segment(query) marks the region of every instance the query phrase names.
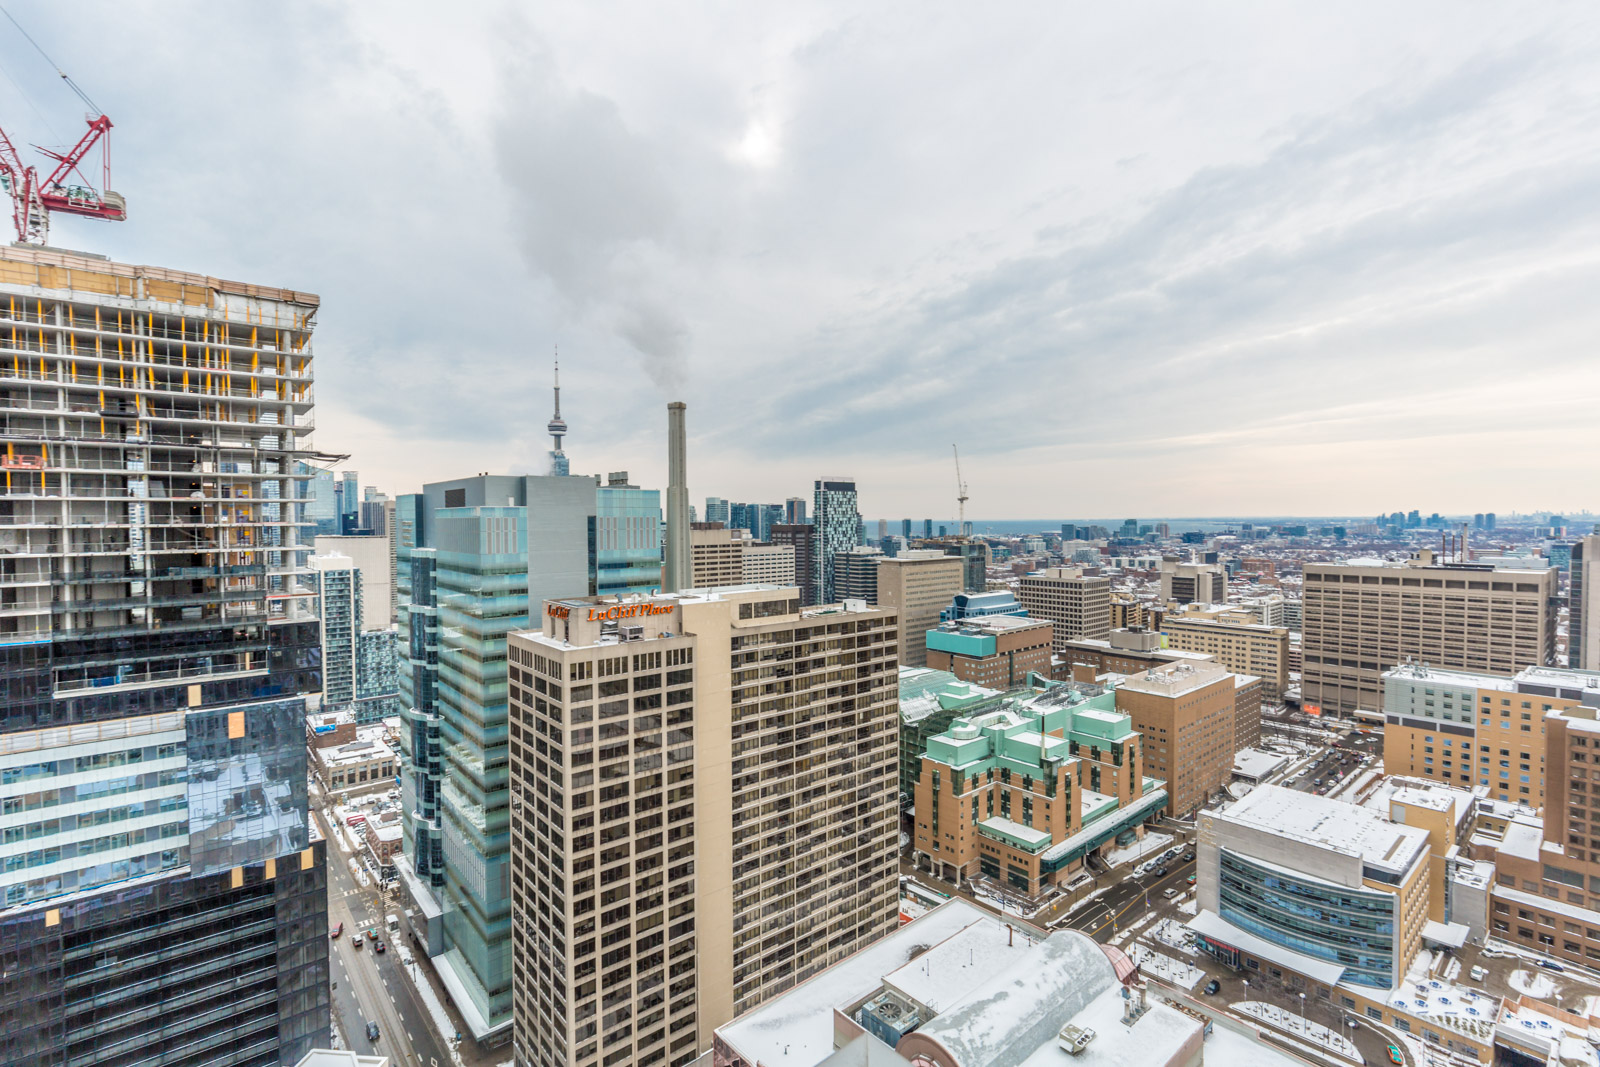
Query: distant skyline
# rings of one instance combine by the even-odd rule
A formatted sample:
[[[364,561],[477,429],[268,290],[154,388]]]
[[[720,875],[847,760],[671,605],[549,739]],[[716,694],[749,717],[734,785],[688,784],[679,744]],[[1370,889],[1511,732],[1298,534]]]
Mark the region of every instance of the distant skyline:
[[[825,472],[853,473],[870,510],[920,514],[955,495],[949,444],[959,442],[973,513],[1352,513],[1427,496],[1441,512],[1592,507],[1583,458],[1600,453],[1593,346],[1600,321],[1600,18],[1585,4],[1014,6],[816,4],[742,8],[578,3],[213,5],[196,2],[18,2],[7,8],[114,121],[112,186],[128,198],[128,222],[57,219],[53,243],[132,261],[320,293],[316,442],[390,494],[467,472],[538,472],[546,461],[551,351],[559,343],[571,469],[665,485],[665,402],[688,402],[691,494],[781,501]],[[81,104],[9,25],[0,25],[0,114],[14,142],[70,143],[82,128]]]

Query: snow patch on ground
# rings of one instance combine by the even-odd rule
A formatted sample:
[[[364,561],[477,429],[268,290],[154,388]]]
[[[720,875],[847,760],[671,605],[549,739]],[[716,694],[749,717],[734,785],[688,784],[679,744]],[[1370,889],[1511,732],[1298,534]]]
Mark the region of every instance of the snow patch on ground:
[[[1192,916],[1197,914],[1198,910],[1197,898],[1191,895],[1179,902],[1176,910],[1182,914]]]
[[[1131,959],[1142,967],[1145,974],[1170,984],[1191,990],[1206,976],[1206,972],[1187,962],[1156,951],[1142,944],[1136,944],[1130,947],[1128,954]]]
[[[1198,956],[1198,951],[1192,946],[1192,935],[1187,926],[1171,918],[1163,920],[1145,936],[1145,939],[1180,951],[1192,956]]]
[[[1547,1000],[1555,993],[1555,984],[1548,975],[1540,971],[1517,969],[1509,976],[1509,983],[1514,990],[1536,999]]]
[[[1301,1015],[1267,1003],[1251,1001],[1245,1001],[1232,1004],[1233,1010],[1257,1019],[1268,1025],[1309,1042],[1324,1049],[1329,1049],[1359,1062],[1361,1057],[1354,1045],[1347,1039],[1319,1023],[1303,1019]]]

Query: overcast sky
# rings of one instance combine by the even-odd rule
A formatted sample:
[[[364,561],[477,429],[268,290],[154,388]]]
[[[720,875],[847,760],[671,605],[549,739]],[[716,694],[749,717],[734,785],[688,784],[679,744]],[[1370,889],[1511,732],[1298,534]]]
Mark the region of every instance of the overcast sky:
[[[9,3],[5,5],[115,122],[113,184],[130,202],[125,224],[57,218],[52,243],[147,263],[320,293],[316,441],[391,494],[476,471],[543,473],[552,348],[559,343],[573,471],[630,470],[643,485],[665,485],[665,401],[689,402],[691,495],[781,501],[823,474],[855,474],[868,515],[952,515],[956,441],[978,518],[1578,509],[1590,505],[1600,433],[1600,32],[1593,4],[1412,4],[864,5]],[[83,108],[10,25],[0,19],[0,118],[15,141],[76,140]]]

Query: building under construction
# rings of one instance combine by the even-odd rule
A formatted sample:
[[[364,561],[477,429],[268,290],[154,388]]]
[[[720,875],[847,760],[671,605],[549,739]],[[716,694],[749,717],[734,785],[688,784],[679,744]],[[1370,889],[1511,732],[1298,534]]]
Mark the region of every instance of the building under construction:
[[[0,1063],[293,1063],[329,1030],[325,855],[307,820],[303,693],[319,691],[318,637],[300,488],[312,425],[312,333],[318,297],[40,247],[0,247],[0,826],[0,950],[9,961],[0,977]]]

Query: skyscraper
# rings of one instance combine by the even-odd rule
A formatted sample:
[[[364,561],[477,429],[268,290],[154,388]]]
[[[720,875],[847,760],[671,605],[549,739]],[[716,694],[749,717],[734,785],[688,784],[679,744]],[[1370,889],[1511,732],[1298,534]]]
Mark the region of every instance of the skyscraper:
[[[775,545],[791,546],[793,553],[796,578],[802,606],[813,606],[818,602],[815,588],[816,574],[814,563],[816,528],[809,523],[775,525],[770,532],[771,542]]]
[[[912,519],[906,518],[901,520],[901,536],[908,540],[912,537]]]
[[[802,609],[792,588],[759,586],[681,593],[628,604],[605,598],[556,599],[543,604],[537,631],[511,634],[511,753],[515,990],[514,1062],[520,1067],[620,1063],[683,1067],[711,1049],[714,1028],[893,930],[897,926],[898,732],[895,616],[883,610]],[[740,684],[745,672],[780,662],[792,673],[783,696]],[[808,756],[775,763],[763,753],[791,744],[798,727],[808,733]]]
[[[304,516],[308,522],[314,523],[316,535],[338,535],[340,526],[339,502],[342,495],[342,489],[336,481],[332,471],[312,467],[302,461],[297,461],[296,468],[307,477],[299,485],[303,487],[298,495],[305,497]]]
[[[731,513],[730,504],[727,499],[711,496],[707,496],[703,522],[722,522],[731,526]]]
[[[303,694],[320,690],[317,624],[309,602],[308,537],[301,464],[327,461],[309,450],[314,295],[49,249],[0,247],[0,420],[0,546],[0,797],[6,830],[0,881],[0,1062],[61,1065],[123,1062],[275,1064],[294,1061],[327,1038],[329,1025],[325,846],[309,832]]]
[[[803,498],[791,497],[786,500],[785,508],[784,523],[792,525],[807,523],[807,511],[806,502]]]
[[[398,633],[387,624],[388,591],[385,582],[379,584],[379,597],[367,595],[364,570],[351,557],[330,553],[314,556],[311,561],[316,595],[314,605],[321,623],[321,659],[323,671],[323,711],[349,710],[358,724],[374,723],[399,712],[398,675]],[[366,622],[374,615],[385,617],[381,626],[368,626]],[[341,541],[384,541],[373,538],[348,538]],[[377,572],[387,578],[387,566]]]
[[[563,448],[563,438],[569,428],[560,413],[559,360],[554,365],[554,411],[551,419],[547,425],[547,432],[552,436],[552,448],[549,454],[549,473],[553,476],[565,476],[569,474],[569,462]]]
[[[1600,535],[1591,534],[1578,539],[1570,546],[1569,629],[1567,664],[1571,668],[1592,670],[1600,669]]]
[[[411,730],[403,736],[404,857],[396,866],[415,913],[425,949],[475,1039],[492,1043],[506,1035],[510,1022],[511,988],[507,750],[506,632],[529,625],[529,605],[559,595],[591,595],[597,590],[597,487],[594,478],[554,476],[481,476],[426,485],[421,495],[403,498],[401,571],[412,571],[400,589],[409,656],[401,690]]]
[[[340,484],[340,526],[339,533],[347,535],[355,533],[360,524],[359,472],[354,471],[344,471]]]
[[[814,485],[813,511],[816,534],[813,555],[813,584],[818,603],[832,603],[836,601],[833,571],[834,559],[839,553],[848,551],[860,543],[861,517],[858,510],[856,483],[852,477],[839,476],[817,479]]]

